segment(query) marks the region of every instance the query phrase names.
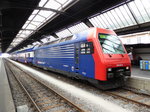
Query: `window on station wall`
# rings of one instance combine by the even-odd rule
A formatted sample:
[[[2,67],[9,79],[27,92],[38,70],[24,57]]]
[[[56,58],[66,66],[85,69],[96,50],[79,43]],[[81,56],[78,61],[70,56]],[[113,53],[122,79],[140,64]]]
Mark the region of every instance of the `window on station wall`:
[[[141,43],[148,44],[146,43],[150,43],[150,39],[149,35],[145,35],[141,37]]]
[[[128,20],[129,19],[125,18],[125,16],[129,17],[129,14],[128,16],[127,12],[124,7],[127,7],[125,5],[123,6],[121,6],[115,9],[114,10],[118,18],[119,22],[119,24],[120,28],[129,26],[133,23],[129,24],[128,22]]]
[[[112,30],[117,29],[130,26],[135,25],[136,23],[133,16],[132,15],[126,4],[121,6],[106,12],[94,17],[89,19],[90,22],[96,27],[107,28],[112,29],[114,29]]]
[[[89,28],[85,23],[81,22],[81,23],[76,24],[65,29],[60,31],[56,32],[56,35],[61,38],[68,37],[72,35],[87,29]]]
[[[15,38],[11,44],[11,46],[15,47],[16,45],[22,41],[23,41],[23,38],[18,37],[16,38]]]
[[[56,32],[56,35],[61,38],[67,37],[73,34],[67,29],[64,30],[62,30],[58,32]]]
[[[110,25],[111,29],[116,29],[117,26],[116,25],[114,21],[114,18],[111,17],[113,17],[111,13],[112,12],[108,12],[103,14],[106,19],[107,17],[108,24]]]
[[[88,20],[96,27],[105,28],[114,29],[112,30],[118,29],[135,25],[140,24],[147,22],[150,22],[150,0],[136,0],[132,1],[123,5],[113,9],[100,14],[94,17],[92,17]]]
[[[82,22],[80,23],[79,23],[75,25],[68,28],[71,33],[74,34],[81,31],[88,29],[88,26]]]
[[[130,10],[129,10],[127,5],[126,4],[122,6],[121,5],[120,9],[122,12],[124,19],[125,17],[126,22],[128,25],[129,26],[135,25],[136,23],[136,22],[131,13]]]
[[[131,10],[136,18],[138,22],[138,23],[142,23],[149,22],[150,20],[150,1],[148,0],[137,0],[133,1],[129,3],[129,8],[130,6]]]
[[[50,42],[54,40],[56,40],[56,38],[50,35],[40,40],[43,44],[44,43]]]

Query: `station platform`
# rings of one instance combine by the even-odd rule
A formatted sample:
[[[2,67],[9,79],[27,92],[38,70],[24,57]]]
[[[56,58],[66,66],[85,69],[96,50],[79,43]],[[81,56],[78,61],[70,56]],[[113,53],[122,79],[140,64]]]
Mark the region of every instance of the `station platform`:
[[[132,72],[131,70],[131,76],[142,77],[146,78],[150,78],[150,71],[146,70],[141,70],[139,66],[132,66],[132,70],[131,68]]]
[[[126,84],[126,87],[128,87],[136,89],[145,94],[146,94],[150,95],[150,85],[149,87],[150,83],[150,71],[146,70],[141,70],[139,66],[132,66],[131,73],[131,79],[130,77]]]
[[[8,78],[7,77],[6,72],[2,58],[0,58],[0,112],[16,112],[15,109],[14,102],[13,101],[11,92],[10,87],[8,82]]]

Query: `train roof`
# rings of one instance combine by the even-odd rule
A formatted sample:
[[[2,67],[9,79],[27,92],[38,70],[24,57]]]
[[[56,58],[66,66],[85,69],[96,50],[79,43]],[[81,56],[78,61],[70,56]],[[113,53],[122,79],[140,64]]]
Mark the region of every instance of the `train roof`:
[[[93,33],[97,31],[102,31],[100,32],[106,33],[115,34],[115,32],[109,29],[98,28],[96,27],[92,27],[88,29],[81,32],[75,34],[71,36],[69,36],[65,38],[58,39],[44,44],[34,49],[46,48],[47,47],[53,46],[57,45],[55,46],[60,45],[67,44],[77,42],[82,40],[86,40],[88,38],[86,38],[88,34],[88,33],[93,32]]]
[[[91,29],[94,29],[92,28],[87,29],[89,30],[85,30],[83,31],[68,37],[59,39],[57,40],[51,41],[53,42],[46,43],[42,45],[37,48],[34,49],[39,49],[49,47],[60,45],[68,44],[71,43],[69,44],[76,42],[82,41],[87,39],[87,35],[88,35]]]
[[[29,48],[21,50],[14,52],[13,53],[13,54],[16,53],[29,52],[33,51],[34,47],[30,48]]]

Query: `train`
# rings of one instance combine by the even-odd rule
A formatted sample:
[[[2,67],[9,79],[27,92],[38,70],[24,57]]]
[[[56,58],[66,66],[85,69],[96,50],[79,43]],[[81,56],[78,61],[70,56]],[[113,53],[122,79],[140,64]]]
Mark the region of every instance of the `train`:
[[[60,39],[35,47],[19,51],[13,52],[11,55],[12,59],[23,63],[29,63],[34,65],[35,66],[56,72],[66,75],[70,77],[88,81],[89,82],[93,84],[97,87],[103,90],[106,90],[120,87],[124,86],[124,85],[127,80],[131,75],[131,64],[130,59],[120,39],[118,38],[116,33],[113,30],[98,28],[93,27],[95,28],[89,28],[89,29],[78,33],[68,37]]]

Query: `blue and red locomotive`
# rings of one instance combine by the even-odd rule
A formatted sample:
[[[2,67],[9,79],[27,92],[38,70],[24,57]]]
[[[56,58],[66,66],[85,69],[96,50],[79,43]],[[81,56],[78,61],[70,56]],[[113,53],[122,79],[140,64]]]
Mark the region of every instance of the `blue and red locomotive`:
[[[90,81],[98,87],[102,89],[107,89],[116,88],[124,85],[125,79],[130,76],[131,72],[131,65],[130,60],[124,47],[120,40],[117,36],[114,31],[106,29],[96,28],[90,28],[90,29],[79,33],[67,38],[64,42],[60,42],[60,40],[46,44],[31,50],[35,53],[34,54],[32,62],[33,65],[51,70],[57,72],[67,75],[71,77],[74,77]],[[28,61],[23,61],[26,62]]]

